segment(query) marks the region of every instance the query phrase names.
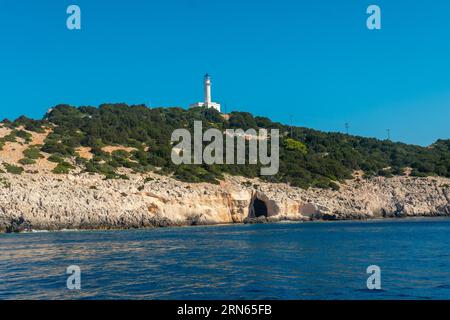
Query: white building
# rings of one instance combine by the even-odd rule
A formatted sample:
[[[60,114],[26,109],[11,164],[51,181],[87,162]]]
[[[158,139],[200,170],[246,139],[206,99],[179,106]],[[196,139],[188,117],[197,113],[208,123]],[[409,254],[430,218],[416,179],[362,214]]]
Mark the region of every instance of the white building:
[[[211,79],[210,77],[207,73],[204,77],[204,102],[199,102],[192,104],[189,106],[190,108],[197,107],[213,108],[220,112],[221,107],[220,103],[212,102],[211,93]]]

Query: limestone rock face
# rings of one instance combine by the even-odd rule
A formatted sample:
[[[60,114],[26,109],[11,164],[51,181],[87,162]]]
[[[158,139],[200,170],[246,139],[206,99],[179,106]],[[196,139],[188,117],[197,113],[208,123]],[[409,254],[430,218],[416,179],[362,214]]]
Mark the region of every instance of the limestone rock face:
[[[450,215],[450,179],[401,177],[385,178],[379,177],[368,180],[354,179],[341,184],[339,191],[316,189],[303,190],[284,184],[266,183],[256,179],[229,177],[218,185],[202,183],[198,184],[183,183],[167,177],[151,174],[145,176],[129,174],[130,180],[103,180],[101,176],[87,174],[69,175],[37,174],[25,173],[21,175],[2,174],[2,181],[7,183],[0,184],[0,231],[5,232],[23,231],[33,229],[39,230],[136,228],[168,226],[238,223],[249,221],[261,222],[266,221],[293,220],[298,221],[319,219],[330,220],[379,218],[387,217],[426,216]],[[150,182],[146,177],[153,177]]]

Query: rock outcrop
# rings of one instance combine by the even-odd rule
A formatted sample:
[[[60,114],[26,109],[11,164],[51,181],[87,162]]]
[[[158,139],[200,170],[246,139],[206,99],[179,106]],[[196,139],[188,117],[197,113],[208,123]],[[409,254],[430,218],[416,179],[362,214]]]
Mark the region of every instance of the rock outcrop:
[[[101,176],[85,174],[71,175],[36,174],[25,173],[21,175],[3,174],[0,189],[0,231],[6,232],[37,230],[140,228],[151,227],[276,221],[283,220],[305,221],[318,219],[331,220],[381,218],[386,217],[429,216],[450,215],[450,179],[440,178],[417,178],[404,176],[389,178],[378,177],[367,180],[359,178],[342,183],[339,191],[316,189],[303,190],[284,184],[265,183],[257,179],[229,177],[218,185],[202,183],[198,184],[183,183],[167,177],[151,174],[145,176],[129,174],[130,180],[103,180]]]

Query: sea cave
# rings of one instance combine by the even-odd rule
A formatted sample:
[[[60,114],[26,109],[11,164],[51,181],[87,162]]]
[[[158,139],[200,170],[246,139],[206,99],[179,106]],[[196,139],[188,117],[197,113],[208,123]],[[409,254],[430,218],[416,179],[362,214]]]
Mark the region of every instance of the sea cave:
[[[268,215],[268,211],[265,202],[257,198],[255,198],[253,202],[253,212],[255,217],[257,218],[262,216],[267,217]]]

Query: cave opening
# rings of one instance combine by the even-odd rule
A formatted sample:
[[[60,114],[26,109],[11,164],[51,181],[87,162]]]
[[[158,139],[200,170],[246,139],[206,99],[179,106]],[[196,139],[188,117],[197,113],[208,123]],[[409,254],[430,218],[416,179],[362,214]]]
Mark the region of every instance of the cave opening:
[[[268,216],[268,212],[267,207],[264,201],[262,201],[257,198],[255,198],[253,202],[253,208],[255,217],[257,218],[262,216],[266,217]]]

